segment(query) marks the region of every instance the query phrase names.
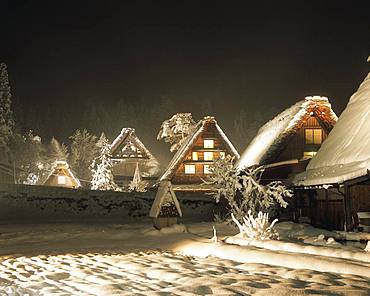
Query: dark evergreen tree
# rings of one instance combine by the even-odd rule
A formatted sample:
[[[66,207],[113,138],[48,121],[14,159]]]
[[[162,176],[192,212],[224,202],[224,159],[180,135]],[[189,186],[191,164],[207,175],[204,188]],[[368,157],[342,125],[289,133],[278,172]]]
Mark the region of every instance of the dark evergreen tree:
[[[0,63],[0,160],[5,161],[9,161],[9,154],[10,150],[9,148],[11,139],[13,135],[14,122],[13,115],[11,108],[11,91],[9,83],[7,68],[6,63]]]
[[[92,162],[97,156],[99,152],[99,148],[97,146],[97,137],[91,134],[85,129],[81,132],[80,130],[76,130],[73,136],[70,137],[71,143],[70,149],[71,147],[70,163],[71,167],[76,174],[79,179],[83,181],[86,180],[91,180],[91,171],[90,166]]]

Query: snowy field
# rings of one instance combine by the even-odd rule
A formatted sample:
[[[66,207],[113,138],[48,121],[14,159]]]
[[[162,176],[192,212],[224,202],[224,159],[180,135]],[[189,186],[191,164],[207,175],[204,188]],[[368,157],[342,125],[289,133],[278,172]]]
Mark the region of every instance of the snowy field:
[[[219,242],[215,243],[211,238],[213,233],[211,223],[187,224],[187,229],[180,226],[162,232],[152,229],[149,222],[134,225],[105,224],[101,225],[65,224],[11,225],[0,225],[0,295],[208,295],[370,295],[370,255],[359,248],[346,247],[339,244],[316,239],[321,232],[326,237],[337,237],[341,235],[291,223],[281,223],[277,225],[282,237],[280,241],[248,246],[228,245],[221,241],[225,236],[237,234],[236,230],[224,225],[216,224]]]

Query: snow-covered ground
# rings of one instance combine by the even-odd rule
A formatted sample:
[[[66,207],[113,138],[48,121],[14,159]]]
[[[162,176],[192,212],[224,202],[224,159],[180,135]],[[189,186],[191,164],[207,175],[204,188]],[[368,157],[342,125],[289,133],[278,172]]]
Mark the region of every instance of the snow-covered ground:
[[[54,224],[0,225],[0,295],[204,295],[208,294],[225,295],[370,295],[370,254],[358,249],[327,242],[327,238],[332,237],[338,239],[342,235],[288,222],[276,224],[282,239],[278,242],[270,242],[246,246],[225,244],[222,240],[225,236],[235,235],[238,230],[221,224],[215,224],[219,240],[216,244],[212,239],[212,223],[193,223],[159,231],[152,228],[149,221],[144,221],[140,224]],[[316,239],[319,234],[324,234],[325,240]]]

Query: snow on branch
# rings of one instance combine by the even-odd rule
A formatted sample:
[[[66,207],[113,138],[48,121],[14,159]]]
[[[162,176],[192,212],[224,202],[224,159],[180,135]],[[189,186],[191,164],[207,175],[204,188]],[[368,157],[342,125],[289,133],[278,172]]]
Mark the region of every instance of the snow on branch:
[[[216,160],[211,170],[212,174],[204,182],[207,184],[214,185],[217,191],[211,195],[219,202],[222,197],[227,201],[231,212],[237,219],[241,220],[250,211],[254,215],[260,211],[267,212],[272,206],[277,205],[284,208],[288,205],[284,198],[288,198],[292,196],[291,191],[286,188],[281,182],[272,182],[266,185],[260,183],[261,176],[263,172],[263,167],[251,167],[239,172],[234,166],[234,158],[228,155],[225,158]]]
[[[271,224],[269,221],[269,214],[265,213],[259,212],[255,218],[251,213],[250,209],[247,216],[243,217],[243,225],[238,221],[232,213],[231,216],[233,221],[235,222],[239,229],[241,236],[244,238],[256,240],[261,240],[278,239],[279,237],[278,232],[273,228],[278,219],[275,219]]]
[[[157,140],[165,139],[164,141],[171,144],[170,152],[177,151],[187,137],[194,129],[196,123],[192,117],[192,113],[178,113],[174,115],[169,119],[165,120],[161,125],[160,131],[157,136]]]

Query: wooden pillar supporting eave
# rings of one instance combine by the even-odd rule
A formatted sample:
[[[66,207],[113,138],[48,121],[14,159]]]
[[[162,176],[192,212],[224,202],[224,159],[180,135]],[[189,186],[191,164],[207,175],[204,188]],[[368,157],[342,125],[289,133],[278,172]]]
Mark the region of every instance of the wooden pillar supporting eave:
[[[353,231],[354,229],[354,227],[352,219],[352,205],[350,193],[350,186],[346,184],[344,186],[344,202],[345,220],[345,231]]]

